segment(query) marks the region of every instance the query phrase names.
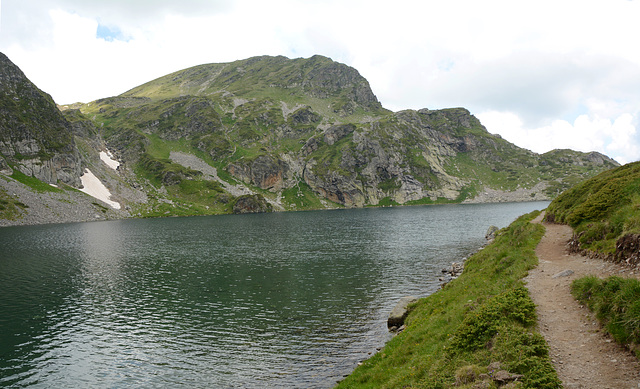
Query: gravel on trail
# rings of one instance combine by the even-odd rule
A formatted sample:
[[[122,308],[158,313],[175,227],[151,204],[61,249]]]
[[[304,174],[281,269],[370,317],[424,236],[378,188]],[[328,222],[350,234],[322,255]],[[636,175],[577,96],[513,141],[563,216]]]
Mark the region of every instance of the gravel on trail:
[[[640,269],[633,269],[601,260],[568,253],[567,244],[572,235],[572,230],[569,226],[547,223],[543,223],[547,231],[535,250],[539,260],[539,265],[529,273],[525,280],[534,302],[537,306],[539,330],[546,340],[550,348],[550,354],[564,388],[605,389],[627,389],[640,387],[640,364],[637,358],[628,350],[614,341],[602,328],[593,314],[570,294],[570,286],[573,280],[588,275],[593,275],[603,278],[613,275],[638,278]],[[541,223],[542,215],[533,222]]]

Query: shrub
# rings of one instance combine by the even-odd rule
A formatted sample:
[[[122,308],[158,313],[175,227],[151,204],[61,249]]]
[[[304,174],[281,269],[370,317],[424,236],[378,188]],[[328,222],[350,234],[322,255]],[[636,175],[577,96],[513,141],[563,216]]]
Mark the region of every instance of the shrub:
[[[611,276],[603,281],[593,276],[588,276],[576,280],[572,283],[571,290],[574,297],[594,311],[596,316],[618,343],[630,345],[640,344],[640,281],[633,279],[627,279],[616,276]],[[636,349],[636,354],[640,359],[640,350]]]

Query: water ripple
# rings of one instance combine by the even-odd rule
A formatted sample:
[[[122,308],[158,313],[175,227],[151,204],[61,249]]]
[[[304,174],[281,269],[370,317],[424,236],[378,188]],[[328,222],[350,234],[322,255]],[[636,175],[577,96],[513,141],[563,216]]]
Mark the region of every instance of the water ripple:
[[[0,229],[0,355],[0,386],[31,387],[284,387],[329,388],[387,340],[386,315],[401,295],[427,295],[438,288],[439,269],[475,250],[482,243],[485,230],[491,224],[504,226],[518,215],[547,204],[515,204],[488,206],[427,207],[258,215],[118,221]]]

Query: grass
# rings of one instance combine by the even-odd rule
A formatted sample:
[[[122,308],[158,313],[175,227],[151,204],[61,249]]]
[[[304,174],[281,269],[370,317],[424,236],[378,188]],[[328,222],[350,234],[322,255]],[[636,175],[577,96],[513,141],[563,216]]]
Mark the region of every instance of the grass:
[[[574,228],[581,248],[610,256],[615,255],[617,241],[627,235],[640,233],[640,161],[619,167],[602,173],[577,185],[558,196],[548,207],[546,220],[567,224]]]
[[[20,201],[15,197],[7,193],[4,189],[0,189],[0,219],[11,220],[15,220],[21,217],[24,210],[28,208],[28,206]]]
[[[296,185],[290,188],[286,189],[282,192],[282,204],[289,210],[301,210],[322,209],[326,208],[322,203],[318,197],[304,181],[299,181]]]
[[[33,189],[38,192],[62,192],[61,188],[54,187],[49,184],[42,181],[34,177],[26,175],[14,168],[13,173],[10,177],[23,184]]]
[[[548,207],[546,217],[548,221],[568,224],[572,227],[580,249],[595,253],[611,260],[638,265],[638,241],[640,237],[640,162],[634,162],[602,173],[577,185],[558,196]],[[601,280],[591,275],[574,281],[572,285],[572,294],[581,302],[589,307],[616,341],[627,345],[631,344],[636,354],[640,358],[640,312],[640,282],[634,279],[624,279],[616,276]]]
[[[627,279],[615,276],[602,280],[594,276],[588,276],[576,280],[572,283],[571,291],[575,298],[595,312],[596,316],[616,341],[624,345],[629,345],[634,351],[636,356],[640,359],[640,281],[633,279]]]
[[[407,320],[407,329],[395,337],[379,352],[360,366],[349,376],[339,384],[337,388],[398,388],[402,387],[441,388],[453,387],[464,375],[465,383],[458,382],[459,387],[472,387],[480,381],[480,373],[490,374],[491,363],[500,362],[503,369],[515,374],[521,374],[520,388],[560,388],[560,382],[551,364],[546,343],[535,328],[536,318],[535,307],[521,279],[538,263],[534,251],[544,232],[543,226],[529,223],[540,212],[535,212],[519,218],[507,228],[500,231],[495,241],[467,260],[464,273],[436,293],[415,303]]]
[[[532,187],[542,180],[559,180],[549,187],[549,193],[554,194],[583,175],[599,170],[580,153],[566,157],[568,151],[553,152],[540,156],[519,148],[487,132],[478,119],[462,108],[390,112],[374,102],[352,93],[355,86],[366,87],[366,81],[347,67],[320,56],[304,60],[264,56],[229,63],[202,65],[183,70],[149,82],[119,96],[95,101],[82,107],[82,113],[93,120],[108,144],[133,153],[145,153],[158,160],[168,159],[170,151],[183,151],[195,154],[217,168],[221,178],[230,181],[231,175],[222,176],[231,164],[248,166],[257,158],[264,156],[282,161],[294,161],[304,169],[305,164],[326,185],[338,175],[344,177],[345,186],[357,186],[361,192],[377,186],[388,198],[397,199],[403,176],[409,176],[422,183],[427,191],[437,190],[458,181],[465,186],[464,190],[448,199],[436,199],[435,203],[464,201],[486,188],[511,190],[521,187]],[[323,140],[323,133],[333,126],[353,127],[331,146]],[[333,85],[336,71],[353,81]],[[293,186],[298,179],[287,176],[284,187]],[[290,206],[300,207],[289,195]],[[429,204],[431,199],[422,199],[419,204]]]

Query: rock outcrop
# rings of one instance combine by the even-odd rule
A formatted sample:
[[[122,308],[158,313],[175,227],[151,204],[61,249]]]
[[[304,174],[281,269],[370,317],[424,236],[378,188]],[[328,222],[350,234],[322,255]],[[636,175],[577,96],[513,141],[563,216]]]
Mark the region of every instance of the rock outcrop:
[[[499,230],[499,228],[495,226],[491,225],[487,230],[486,234],[485,235],[485,239],[488,241],[492,241],[495,239],[496,235]]]
[[[235,214],[258,213],[262,213],[271,212],[273,208],[264,198],[261,194],[256,194],[254,195],[243,195],[237,198],[232,207],[233,213]]]
[[[4,54],[0,53],[0,157],[2,161],[2,170],[8,172],[9,167],[53,185],[59,181],[77,187],[81,185],[80,180],[83,170],[80,154],[75,144],[71,127],[48,94],[43,92],[30,82],[20,69],[11,62]]]
[[[383,109],[367,82],[355,69],[322,56],[294,59],[264,56],[229,63],[200,65],[159,78],[116,97],[100,100],[84,110],[96,114],[96,121],[110,125],[108,142],[125,160],[136,156],[125,152],[127,148],[146,149],[148,140],[139,131],[170,141],[180,139],[215,160],[237,180],[254,187],[279,193],[304,183],[319,199],[349,207],[383,204],[526,201],[548,199],[580,175],[591,174],[615,166],[615,162],[599,154],[570,153],[562,151],[539,155],[520,148],[488,132],[475,116],[463,108],[406,110],[394,113]]]
[[[366,79],[353,68],[321,56],[293,59],[265,56],[226,63],[195,66],[146,83],[119,96],[65,106],[62,114],[49,95],[36,88],[3,54],[0,58],[0,174],[10,175],[17,171],[50,184],[64,183],[79,188],[85,167],[95,173],[126,211],[145,216],[264,212],[273,209],[281,210],[439,203],[521,201],[549,199],[572,183],[615,166],[615,162],[600,154],[557,150],[540,155],[517,147],[490,132],[465,108],[388,111],[381,106]],[[197,157],[214,170],[194,168],[171,159],[172,150]],[[108,149],[119,161],[118,170],[105,170],[98,154]]]

